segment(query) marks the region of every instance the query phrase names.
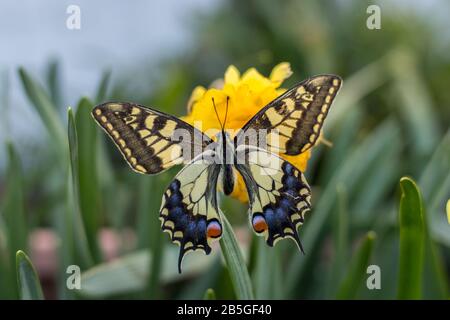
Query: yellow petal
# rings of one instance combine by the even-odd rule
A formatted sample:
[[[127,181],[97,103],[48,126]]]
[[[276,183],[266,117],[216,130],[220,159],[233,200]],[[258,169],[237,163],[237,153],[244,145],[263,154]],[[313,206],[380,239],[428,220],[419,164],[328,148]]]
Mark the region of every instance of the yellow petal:
[[[311,155],[311,149],[310,149],[305,152],[295,156],[284,155],[284,154],[281,156],[292,164],[298,169],[303,172],[305,172],[307,168],[307,164],[309,159]]]
[[[245,82],[246,81],[250,80],[254,80],[263,81],[267,79],[259,73],[255,68],[251,68],[244,72],[244,73],[241,80]]]
[[[192,109],[192,107],[196,101],[200,100],[203,96],[205,94],[206,90],[205,88],[201,86],[197,86],[193,91],[188,101],[187,108],[187,112],[190,113]]]
[[[271,81],[278,86],[286,79],[292,75],[292,71],[290,67],[290,64],[286,62],[283,62],[274,67],[271,73],[270,78]]]
[[[237,85],[240,79],[240,75],[239,71],[234,65],[230,65],[227,69],[225,73],[224,80],[225,78],[225,84],[228,84]]]

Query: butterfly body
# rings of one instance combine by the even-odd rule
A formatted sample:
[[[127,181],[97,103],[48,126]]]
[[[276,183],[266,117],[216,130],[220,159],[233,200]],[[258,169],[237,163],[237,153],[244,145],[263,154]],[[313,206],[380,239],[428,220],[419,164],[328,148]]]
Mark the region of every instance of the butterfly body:
[[[235,173],[233,167],[236,161],[236,150],[235,145],[230,136],[225,130],[221,130],[221,131],[217,136],[217,148],[216,153],[218,157],[218,165],[221,165],[220,177],[222,188],[225,195],[230,195],[234,189],[235,179]]]
[[[260,110],[234,135],[229,134],[223,127],[213,140],[197,129],[177,118],[154,109],[132,103],[116,102],[105,103],[93,108],[93,117],[113,140],[132,169],[142,174],[157,174],[176,164],[185,164],[163,195],[160,211],[160,218],[163,231],[169,233],[172,241],[180,246],[179,265],[180,273],[182,260],[187,252],[201,250],[208,254],[211,250],[211,243],[222,236],[221,214],[218,206],[217,193],[220,189],[226,196],[233,192],[238,176],[242,177],[247,189],[249,202],[249,222],[255,232],[264,237],[270,247],[283,238],[292,238],[303,252],[297,229],[303,223],[305,213],[311,209],[311,190],[302,172],[280,155],[297,155],[306,151],[316,143],[330,106],[342,84],[342,80],[336,75],[321,75],[306,80],[295,86]]]

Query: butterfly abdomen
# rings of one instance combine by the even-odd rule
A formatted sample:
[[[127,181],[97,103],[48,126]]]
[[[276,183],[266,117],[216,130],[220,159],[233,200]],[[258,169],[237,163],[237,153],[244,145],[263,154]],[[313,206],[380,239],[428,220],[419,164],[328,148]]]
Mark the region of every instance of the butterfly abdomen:
[[[232,192],[234,188],[234,174],[232,166],[228,164],[225,164],[223,168],[223,174],[222,178],[223,182],[223,191],[225,195],[230,195]]]

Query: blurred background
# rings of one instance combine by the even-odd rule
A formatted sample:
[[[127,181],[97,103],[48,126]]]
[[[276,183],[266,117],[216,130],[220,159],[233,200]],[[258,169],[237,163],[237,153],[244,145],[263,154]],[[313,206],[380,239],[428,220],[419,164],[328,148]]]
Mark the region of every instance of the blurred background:
[[[314,149],[306,174],[313,189],[313,208],[299,232],[307,255],[300,255],[293,241],[283,241],[275,248],[268,248],[261,238],[256,238],[248,225],[247,204],[225,198],[222,206],[233,227],[246,260],[256,298],[278,299],[317,298],[325,299],[344,298],[390,299],[397,298],[397,285],[402,272],[399,266],[399,224],[400,178],[405,175],[414,178],[422,192],[425,221],[421,298],[449,299],[450,229],[445,212],[450,193],[450,23],[446,14],[450,9],[448,1],[274,1],[252,0],[133,1],[133,5],[120,1],[3,1],[0,5],[0,39],[3,43],[0,64],[0,298],[15,299],[21,297],[16,281],[16,250],[23,250],[35,265],[46,299],[129,298],[200,299],[210,287],[218,298],[228,299],[240,296],[234,290],[218,246],[209,257],[196,252],[185,257],[183,274],[179,275],[176,268],[178,249],[160,229],[158,213],[162,191],[179,168],[157,176],[140,176],[131,171],[115,148],[89,117],[94,104],[110,100],[134,101],[180,116],[184,115],[190,94],[197,85],[207,86],[220,77],[231,63],[242,72],[253,66],[267,76],[276,64],[289,61],[294,73],[282,86],[287,88],[312,75],[332,72],[344,78],[344,86],[327,118],[324,135],[334,146],[320,145]],[[378,265],[381,271],[381,289],[370,290],[366,287],[367,265]],[[82,270],[81,289],[71,290],[66,285],[69,265],[78,265]],[[365,23],[370,15],[366,9],[373,3],[381,8],[381,29],[370,30]],[[81,28],[72,30],[66,27],[69,5],[78,5],[81,15]],[[68,130],[68,106],[74,109],[73,128]]]

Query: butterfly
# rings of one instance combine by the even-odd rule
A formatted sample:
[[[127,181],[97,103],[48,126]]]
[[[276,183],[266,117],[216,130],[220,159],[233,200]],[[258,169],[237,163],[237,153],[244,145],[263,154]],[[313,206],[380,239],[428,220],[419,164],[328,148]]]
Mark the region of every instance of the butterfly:
[[[93,117],[114,142],[131,168],[140,174],[157,174],[177,164],[185,164],[163,194],[159,216],[163,231],[169,233],[171,240],[180,246],[178,269],[180,273],[183,258],[189,251],[202,250],[208,255],[211,251],[211,243],[221,237],[223,231],[217,197],[220,188],[225,195],[232,194],[238,173],[245,183],[249,200],[249,220],[254,231],[265,238],[266,243],[271,247],[282,238],[292,238],[303,253],[297,229],[304,221],[305,213],[311,209],[311,190],[302,172],[279,155],[298,155],[310,149],[319,138],[324,121],[343,80],[337,75],[320,75],[302,81],[268,104],[259,111],[232,137],[225,128],[226,118],[221,122],[213,99],[212,101],[221,129],[215,137],[211,138],[191,125],[171,115],[138,104],[126,102],[109,102],[96,106],[92,112]]]

